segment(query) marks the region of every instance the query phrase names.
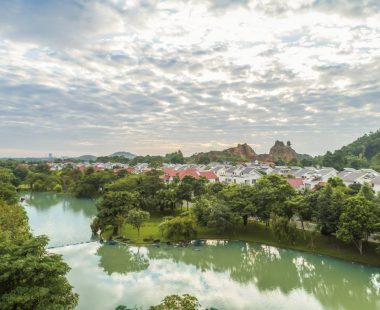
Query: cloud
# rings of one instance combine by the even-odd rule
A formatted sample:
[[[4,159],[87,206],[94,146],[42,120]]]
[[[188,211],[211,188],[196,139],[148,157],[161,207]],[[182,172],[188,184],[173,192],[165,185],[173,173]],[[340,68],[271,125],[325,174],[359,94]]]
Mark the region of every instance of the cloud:
[[[0,17],[0,142],[7,157],[11,150],[30,148],[34,152],[74,155],[83,153],[106,154],[123,148],[138,154],[160,154],[181,148],[186,154],[207,150],[211,140],[218,150],[241,141],[260,146],[255,151],[266,152],[275,139],[286,136],[299,152],[317,154],[336,148],[371,130],[378,129],[380,78],[379,74],[380,22],[376,17],[376,5],[370,1],[356,2],[359,7],[356,17],[342,1],[187,1],[20,1],[5,1]]]

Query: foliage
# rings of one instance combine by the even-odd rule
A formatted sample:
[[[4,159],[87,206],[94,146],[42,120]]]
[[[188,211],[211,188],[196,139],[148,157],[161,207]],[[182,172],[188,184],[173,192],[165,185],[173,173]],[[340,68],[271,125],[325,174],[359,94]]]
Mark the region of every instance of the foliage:
[[[44,236],[35,237],[30,233],[27,216],[22,206],[15,204],[9,204],[0,199],[0,301],[1,309],[9,310],[14,309],[74,309],[78,301],[78,295],[72,292],[72,288],[65,277],[69,269],[68,265],[62,260],[61,256],[47,252],[45,248],[48,242],[48,238]],[[16,197],[6,200],[10,201],[15,201]]]
[[[375,229],[376,225],[380,220],[376,211],[375,213],[375,206],[372,201],[367,199],[364,195],[360,194],[359,195],[349,198],[344,205],[344,209],[340,217],[337,233],[337,238],[349,243],[354,243],[361,255],[362,252],[363,239],[367,239],[370,233]]]
[[[295,191],[286,180],[284,177],[278,175],[270,174],[272,175],[267,175],[260,178],[253,188],[256,207],[256,216],[268,224],[269,222],[271,212],[278,213],[285,205],[286,201],[290,198],[295,195]]]
[[[255,199],[254,195],[255,193],[252,186],[243,184],[241,185],[233,185],[235,184],[226,187],[218,194],[225,203],[233,213],[241,217],[243,221],[244,226],[246,226],[248,221],[248,217],[254,215],[256,211]]]
[[[357,169],[370,167],[374,169],[379,170],[380,166],[379,164],[380,156],[380,130],[369,133],[359,138],[350,144],[345,146],[338,150],[333,153],[328,151],[325,155],[318,159],[320,163],[324,166],[329,167],[333,167],[336,169],[341,170],[345,167],[351,167]]]
[[[121,227],[120,219],[125,219],[131,209],[136,208],[138,204],[138,194],[125,191],[120,192],[108,192],[104,195],[102,200],[98,206],[98,214],[93,223],[93,229],[100,229],[103,231],[107,225],[113,225],[113,233],[115,236]]]
[[[145,221],[149,220],[150,216],[149,212],[138,209],[133,209],[129,211],[126,219],[127,223],[128,223],[134,227],[138,232],[138,235],[140,235],[140,229]]]
[[[202,198],[193,205],[192,212],[193,213],[197,223],[202,226],[206,226],[210,228],[214,228],[220,233],[230,230],[234,229],[239,221],[239,215],[236,215],[222,200]]]
[[[297,230],[296,225],[294,222],[290,222],[288,218],[275,215],[272,215],[271,226],[273,233],[275,237],[279,242],[284,243],[294,244],[295,241],[297,236]]]
[[[331,184],[327,184],[327,186],[320,191],[318,196],[317,201],[315,216],[318,224],[320,228],[322,234],[326,235],[330,235],[336,232],[339,220],[342,210],[342,206],[345,200],[345,193],[344,189],[338,188],[333,188]]]
[[[195,236],[196,235],[196,231],[194,227],[194,223],[192,219],[188,217],[176,217],[172,219],[167,221],[166,221],[161,224],[161,228],[165,236],[166,237],[170,239],[184,237],[182,238],[188,239]]]
[[[50,309],[53,307],[57,309],[74,309],[77,304],[78,296],[72,292],[72,288],[65,277],[69,268],[59,255],[47,253],[45,247],[48,241],[47,237],[40,236],[27,238],[17,242],[8,239],[0,241],[0,255],[2,258],[0,261],[0,303],[3,309]]]
[[[197,299],[197,298],[187,294],[185,294],[181,296],[177,295],[171,295],[164,298],[159,305],[150,307],[149,310],[175,310],[173,309],[180,310],[195,310],[200,309],[200,305]]]

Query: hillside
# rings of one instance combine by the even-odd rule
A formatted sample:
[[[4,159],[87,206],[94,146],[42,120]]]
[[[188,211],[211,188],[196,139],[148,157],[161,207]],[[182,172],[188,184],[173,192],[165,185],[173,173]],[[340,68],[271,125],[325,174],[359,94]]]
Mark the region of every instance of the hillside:
[[[136,157],[137,156],[129,152],[121,151],[120,152],[116,152],[108,156],[109,157],[123,157],[125,158],[132,159]]]
[[[380,171],[380,130],[366,134],[353,142],[333,152],[328,152],[324,155],[316,158],[317,162],[324,166],[331,166],[339,170],[343,169],[345,167],[350,167],[358,169],[361,168],[371,168]]]

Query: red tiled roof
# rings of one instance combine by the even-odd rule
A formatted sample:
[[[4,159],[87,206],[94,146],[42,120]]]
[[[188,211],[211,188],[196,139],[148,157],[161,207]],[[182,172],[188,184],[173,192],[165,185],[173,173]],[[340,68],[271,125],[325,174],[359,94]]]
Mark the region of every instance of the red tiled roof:
[[[198,170],[194,168],[188,168],[190,169],[181,170],[178,172],[178,176],[181,181],[185,176],[191,176],[197,179],[199,178],[200,174]]]
[[[170,176],[168,177],[173,177],[177,176],[178,172],[178,171],[174,169],[169,167],[165,167],[163,170],[164,174]]]
[[[299,188],[304,184],[303,181],[305,181],[301,178],[288,178],[287,180],[290,185],[294,188]]]
[[[200,174],[200,176],[204,177],[210,180],[211,179],[216,179],[218,178],[216,174],[212,171],[201,171]]]

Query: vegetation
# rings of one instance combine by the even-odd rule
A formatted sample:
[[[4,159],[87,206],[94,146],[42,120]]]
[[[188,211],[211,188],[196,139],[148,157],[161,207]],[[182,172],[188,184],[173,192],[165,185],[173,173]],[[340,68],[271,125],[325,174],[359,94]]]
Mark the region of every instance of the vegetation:
[[[46,252],[45,248],[49,239],[45,236],[34,237],[31,233],[28,224],[28,220],[25,212],[21,206],[15,203],[17,200],[13,187],[14,178],[4,178],[4,175],[9,175],[8,171],[3,170],[1,178],[0,191],[0,241],[0,299],[1,309],[74,309],[78,301],[78,296],[72,292],[72,288],[65,276],[69,270],[68,265],[62,261],[61,256]]]
[[[138,233],[139,236],[140,234],[140,229],[143,225],[145,221],[149,220],[150,216],[149,212],[138,209],[133,209],[129,211],[127,216],[126,221],[136,229]]]
[[[107,185],[105,194],[100,202],[98,215],[93,225],[102,231],[103,237],[120,236],[127,237],[138,243],[143,239],[183,240],[192,238],[196,235],[202,238],[234,238],[240,236],[243,240],[263,242],[306,250],[317,251],[342,257],[356,247],[360,255],[369,251],[372,258],[374,247],[368,243],[368,235],[379,233],[380,202],[370,186],[366,184],[358,188],[346,187],[339,178],[331,178],[326,186],[316,190],[297,193],[281,175],[264,175],[255,185],[247,185],[208,183],[190,177],[168,184],[163,183],[158,174],[128,175]],[[151,214],[151,220],[143,221],[147,226],[138,229],[137,237],[130,228],[136,228],[131,221],[124,221],[135,207]],[[186,201],[192,201],[192,208],[181,214],[182,204]],[[368,216],[372,219],[356,227],[355,223]],[[304,224],[314,221],[317,229],[325,238],[314,232],[314,226]],[[264,233],[268,235],[253,236],[249,234]],[[355,255],[355,260],[365,261],[366,257],[362,259]],[[298,222],[302,231],[295,229]],[[360,202],[360,207],[352,208]],[[342,247],[346,249],[343,254]]]
[[[203,309],[199,303],[197,298],[188,294],[185,294],[181,296],[177,295],[173,295],[167,296],[163,299],[159,305],[150,307],[149,310],[198,310]],[[129,308],[125,306],[120,305],[114,310],[138,310],[138,308]],[[214,308],[206,309],[207,310],[218,310]]]
[[[365,168],[371,168],[380,171],[380,129],[378,131],[369,133],[359,138],[350,144],[334,152],[329,151],[323,156],[316,157],[316,163],[322,164],[323,166],[332,167],[341,170],[345,167],[351,167],[356,169]]]

